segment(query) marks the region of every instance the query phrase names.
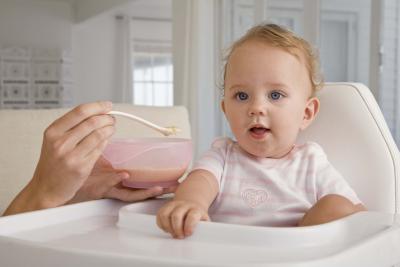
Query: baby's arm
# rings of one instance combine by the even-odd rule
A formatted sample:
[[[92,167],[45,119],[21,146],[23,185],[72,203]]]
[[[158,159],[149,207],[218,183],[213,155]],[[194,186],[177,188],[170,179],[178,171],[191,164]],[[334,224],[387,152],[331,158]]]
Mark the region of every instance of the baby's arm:
[[[157,213],[157,225],[166,232],[169,232],[174,238],[178,238],[180,239],[191,235],[198,221],[203,220],[209,220],[208,209],[218,193],[219,186],[213,174],[205,170],[195,170],[179,185],[175,193],[175,198],[163,206]]]
[[[366,210],[366,208],[361,204],[354,205],[353,203],[346,198],[339,195],[331,194],[323,197],[319,200],[317,202],[314,206],[309,209],[300,221],[298,225],[301,226],[307,226],[321,224],[325,223],[342,218],[357,212]]]

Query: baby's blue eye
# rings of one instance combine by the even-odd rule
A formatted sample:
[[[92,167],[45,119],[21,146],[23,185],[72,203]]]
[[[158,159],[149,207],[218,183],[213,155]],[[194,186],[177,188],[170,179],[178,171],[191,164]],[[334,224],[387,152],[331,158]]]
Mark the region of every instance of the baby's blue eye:
[[[239,100],[243,101],[248,99],[248,94],[247,94],[243,92],[239,92],[236,94],[236,98]]]
[[[279,100],[283,95],[279,92],[275,91],[270,94],[270,98],[273,100]]]

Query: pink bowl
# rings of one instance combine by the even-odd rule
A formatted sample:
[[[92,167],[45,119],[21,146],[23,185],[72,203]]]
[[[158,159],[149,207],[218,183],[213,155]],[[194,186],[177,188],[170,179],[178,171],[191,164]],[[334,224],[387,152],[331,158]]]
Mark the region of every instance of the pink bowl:
[[[137,138],[135,139],[113,139],[108,145],[103,152],[103,156],[115,169],[124,170],[130,173],[131,180],[124,181],[123,185],[128,187],[139,188],[147,188],[155,186],[169,187],[178,184],[178,179],[183,175],[192,159],[192,144],[190,139],[178,138]]]

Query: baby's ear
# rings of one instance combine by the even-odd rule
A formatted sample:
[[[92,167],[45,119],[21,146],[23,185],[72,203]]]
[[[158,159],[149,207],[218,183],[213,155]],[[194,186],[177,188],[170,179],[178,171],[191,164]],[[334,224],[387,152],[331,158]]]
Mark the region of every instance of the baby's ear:
[[[225,113],[224,99],[223,101],[222,99],[220,104],[221,106],[221,110]]]
[[[319,98],[313,97],[308,100],[308,101],[304,111],[304,115],[302,124],[300,128],[302,130],[306,129],[312,122],[315,118],[317,114],[319,111],[320,103],[318,99]]]

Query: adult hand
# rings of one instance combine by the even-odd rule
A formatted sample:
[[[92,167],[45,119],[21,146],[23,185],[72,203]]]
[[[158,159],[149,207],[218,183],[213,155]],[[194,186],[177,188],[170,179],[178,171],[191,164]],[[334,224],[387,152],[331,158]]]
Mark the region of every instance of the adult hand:
[[[78,190],[85,182],[92,170],[94,165],[107,144],[108,140],[114,132],[115,119],[111,116],[105,114],[112,109],[112,102],[95,102],[78,106],[55,121],[45,130],[40,158],[34,173],[33,177],[29,183],[14,200],[6,211],[4,215],[27,211],[59,206],[64,204],[73,198]]]
[[[96,163],[90,175],[73,198],[68,202],[71,203],[104,198],[109,198],[116,199],[128,202],[132,202],[158,196],[165,193],[170,193],[174,191],[176,187],[166,188],[164,189],[158,186],[146,189],[136,189],[124,187],[122,184],[123,180],[129,178],[129,173],[124,171],[119,171],[114,169],[109,162],[102,157],[100,157]]]

